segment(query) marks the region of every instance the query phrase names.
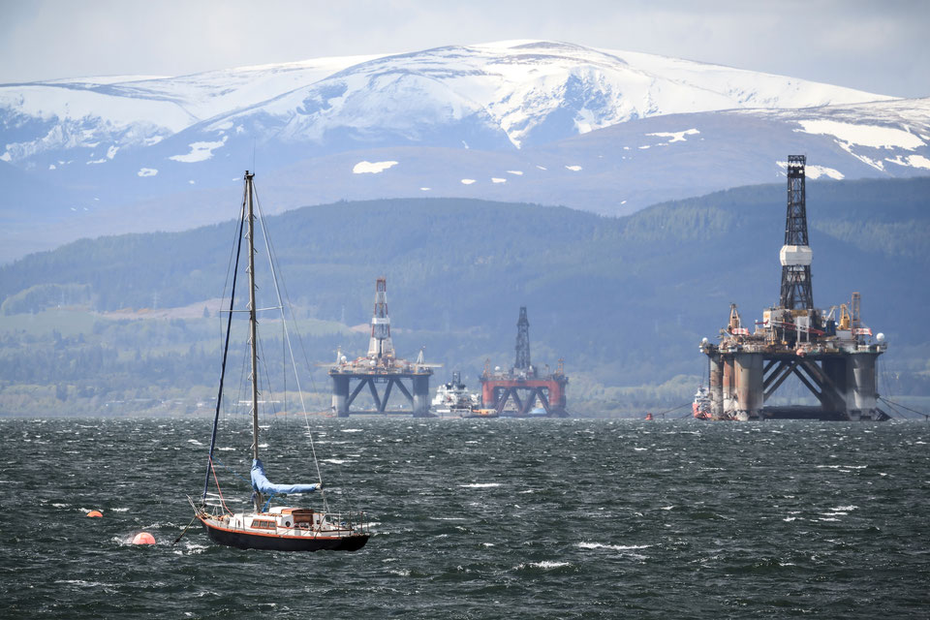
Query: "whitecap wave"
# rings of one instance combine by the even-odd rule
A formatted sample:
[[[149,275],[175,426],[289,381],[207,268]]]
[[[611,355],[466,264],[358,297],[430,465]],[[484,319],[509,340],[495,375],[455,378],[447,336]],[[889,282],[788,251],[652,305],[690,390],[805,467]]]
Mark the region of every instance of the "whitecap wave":
[[[571,566],[571,562],[546,560],[544,561],[523,563],[516,566],[514,570],[523,570],[527,568],[538,568],[547,570]]]
[[[589,549],[606,549],[620,551],[640,550],[652,547],[652,545],[617,545],[597,543],[587,542],[582,542],[577,544],[578,548]]]

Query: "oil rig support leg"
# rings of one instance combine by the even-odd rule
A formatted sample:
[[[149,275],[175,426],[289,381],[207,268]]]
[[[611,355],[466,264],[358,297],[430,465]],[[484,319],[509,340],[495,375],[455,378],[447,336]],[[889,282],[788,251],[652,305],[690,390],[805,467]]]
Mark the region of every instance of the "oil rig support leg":
[[[723,371],[719,354],[710,358],[709,381],[711,404],[711,416],[715,419],[721,419],[723,415]]]
[[[877,355],[872,353],[856,353],[849,356],[849,362],[847,368],[847,379],[850,389],[847,396],[847,410],[849,418],[853,420],[870,419],[876,419],[877,403],[876,377],[875,368]]]
[[[429,417],[429,376],[413,376],[412,380],[413,394],[413,413],[415,417]]]
[[[738,410],[737,416],[744,419],[760,419],[762,414],[763,398],[763,355],[759,353],[737,353],[735,357]]]
[[[349,377],[345,376],[333,376],[332,409],[339,417],[348,417]]]

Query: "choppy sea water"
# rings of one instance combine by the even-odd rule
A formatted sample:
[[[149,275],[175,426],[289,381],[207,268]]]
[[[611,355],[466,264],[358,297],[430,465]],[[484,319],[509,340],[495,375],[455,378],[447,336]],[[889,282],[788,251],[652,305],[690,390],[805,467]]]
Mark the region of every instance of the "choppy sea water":
[[[192,528],[176,546],[171,544],[192,517],[185,495],[201,493],[209,434],[208,419],[1,419],[0,616],[22,618],[245,618],[271,615],[283,618],[740,618],[752,617],[907,618],[930,616],[930,425],[922,422],[848,423],[795,422],[703,423],[697,421],[310,419],[331,505],[366,509],[376,533],[361,552],[298,554],[230,549],[212,544],[200,529]],[[261,439],[269,478],[284,481],[286,471],[313,470],[304,424],[295,418],[270,424]],[[249,489],[231,471],[248,476],[247,425],[235,419],[225,421],[219,441],[220,481],[231,508],[244,507]],[[132,546],[128,540],[141,529],[155,535],[157,546]],[[104,511],[103,519],[85,518],[91,508]]]

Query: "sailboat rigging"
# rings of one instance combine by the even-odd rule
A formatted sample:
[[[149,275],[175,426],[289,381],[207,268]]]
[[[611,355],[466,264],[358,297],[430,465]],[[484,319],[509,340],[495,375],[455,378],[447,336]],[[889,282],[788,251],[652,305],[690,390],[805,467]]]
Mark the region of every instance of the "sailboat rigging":
[[[318,482],[307,484],[275,484],[268,479],[259,452],[259,412],[258,345],[254,236],[255,226],[253,174],[245,171],[245,195],[240,213],[239,229],[217,401],[203,490],[199,503],[188,497],[196,516],[211,539],[218,544],[247,549],[291,551],[343,550],[354,551],[364,546],[371,536],[362,513],[338,514],[330,512],[323,491],[322,477],[308,426]],[[248,314],[251,399],[252,462],[250,480],[252,488],[252,512],[232,512],[228,507],[220,489],[214,464],[217,434],[235,302],[236,282],[244,229],[247,229],[249,292]],[[269,505],[275,496],[316,493],[322,496],[323,510]],[[272,261],[271,269],[283,324],[286,330],[284,307]],[[285,342],[293,363],[295,358],[287,336]],[[216,493],[209,493],[211,477],[216,486]],[[298,379],[297,391],[302,397]],[[264,240],[268,248],[267,230]]]

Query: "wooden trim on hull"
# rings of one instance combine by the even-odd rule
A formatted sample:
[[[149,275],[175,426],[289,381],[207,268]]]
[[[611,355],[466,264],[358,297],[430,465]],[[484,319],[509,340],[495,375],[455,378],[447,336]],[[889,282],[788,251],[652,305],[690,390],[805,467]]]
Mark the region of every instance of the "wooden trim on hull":
[[[321,550],[348,551],[355,551],[363,547],[369,539],[370,534],[355,534],[346,536],[330,537],[320,536],[316,537],[255,534],[212,527],[201,519],[204,528],[211,539],[218,544],[244,549],[311,552]]]

